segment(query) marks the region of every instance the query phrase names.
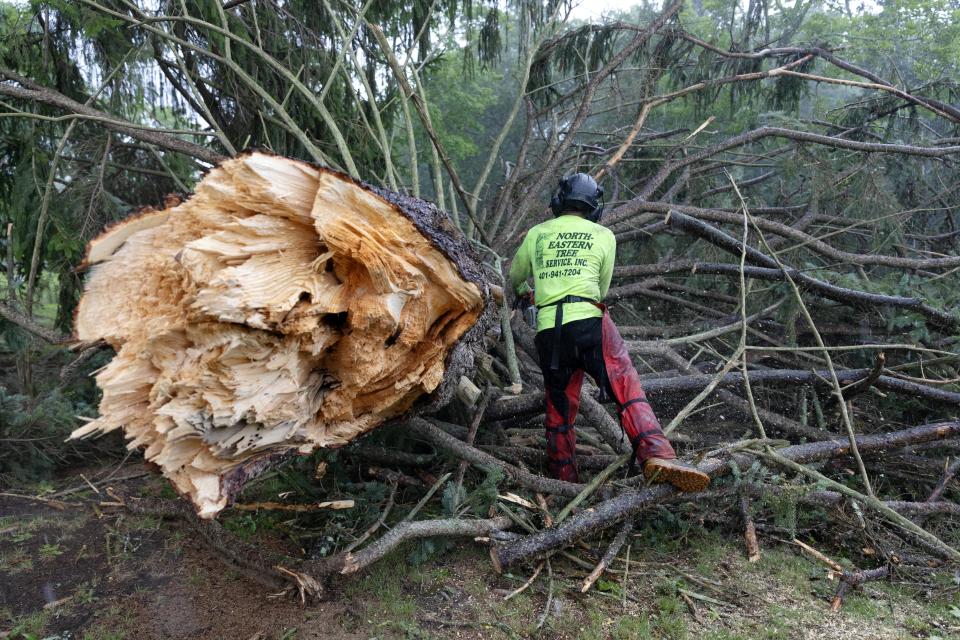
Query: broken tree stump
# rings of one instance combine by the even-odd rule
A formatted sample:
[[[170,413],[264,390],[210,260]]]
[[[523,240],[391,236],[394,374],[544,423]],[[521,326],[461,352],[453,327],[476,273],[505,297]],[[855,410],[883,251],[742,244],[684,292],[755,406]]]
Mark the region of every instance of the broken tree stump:
[[[118,353],[96,377],[103,394],[99,418],[72,433],[77,438],[123,429],[131,448],[141,447],[180,493],[190,498],[201,517],[213,517],[231,501],[246,480],[286,456],[344,444],[415,407],[450,398],[462,373],[472,365],[472,348],[494,316],[483,268],[468,242],[441,211],[423,201],[358,183],[343,174],[267,153],[253,152],[223,162],[200,181],[190,199],[159,211],[148,211],[110,228],[87,248],[89,273],[75,322],[76,337],[83,341],[106,340]]]

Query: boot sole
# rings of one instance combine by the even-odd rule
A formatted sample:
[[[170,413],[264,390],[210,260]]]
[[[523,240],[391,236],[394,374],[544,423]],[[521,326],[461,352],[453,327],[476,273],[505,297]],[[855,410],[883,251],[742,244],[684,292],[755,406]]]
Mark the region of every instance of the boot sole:
[[[645,469],[644,474],[647,480],[652,483],[668,483],[683,492],[697,492],[702,491],[710,485],[710,476],[698,470],[692,469],[673,468],[665,466],[655,466],[649,470]]]

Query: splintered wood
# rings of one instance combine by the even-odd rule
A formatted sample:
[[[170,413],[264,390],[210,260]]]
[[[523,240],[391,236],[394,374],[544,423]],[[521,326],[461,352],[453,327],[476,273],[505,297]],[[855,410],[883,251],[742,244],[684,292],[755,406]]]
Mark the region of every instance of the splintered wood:
[[[123,428],[131,448],[140,446],[204,518],[216,515],[232,497],[231,472],[243,476],[259,462],[291,452],[308,453],[319,447],[336,447],[407,411],[419,397],[434,391],[444,378],[446,356],[483,311],[485,294],[414,223],[407,211],[339,174],[280,157],[255,153],[226,161],[197,184],[195,195],[182,204],[136,217],[110,229],[90,245],[87,258],[90,272],[76,318],[76,336],[83,341],[106,339],[118,355],[95,377],[103,392],[99,418],[72,433],[75,439]]]

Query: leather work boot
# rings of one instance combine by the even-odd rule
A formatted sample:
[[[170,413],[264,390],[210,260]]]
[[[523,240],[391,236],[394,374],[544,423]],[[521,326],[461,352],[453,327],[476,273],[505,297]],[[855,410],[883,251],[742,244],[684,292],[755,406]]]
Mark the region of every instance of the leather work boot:
[[[644,464],[643,470],[645,478],[652,483],[669,483],[683,492],[698,492],[706,489],[710,482],[710,476],[693,466],[676,459],[650,458]]]

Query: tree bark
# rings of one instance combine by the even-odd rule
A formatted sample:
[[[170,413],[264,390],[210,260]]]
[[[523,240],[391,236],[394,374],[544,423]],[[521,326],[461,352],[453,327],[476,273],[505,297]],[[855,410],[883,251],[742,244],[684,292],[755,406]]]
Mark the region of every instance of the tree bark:
[[[780,369],[749,371],[750,384],[789,385],[811,384],[824,387],[829,386],[829,370]],[[873,385],[880,389],[953,405],[960,405],[960,393],[884,375],[879,375]],[[644,380],[643,385],[648,397],[663,401],[674,394],[698,392],[712,382],[714,376],[703,374]],[[542,394],[531,393],[497,399],[488,408],[487,417],[492,420],[523,414],[533,414],[541,410],[543,401]],[[845,384],[854,383],[869,376],[872,369],[849,369],[836,371],[839,382]],[[743,374],[738,372],[725,374],[720,380],[717,388],[728,389],[739,389],[743,384]]]

